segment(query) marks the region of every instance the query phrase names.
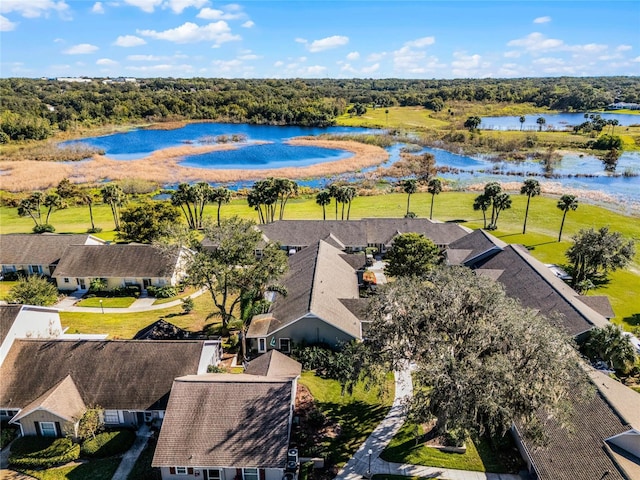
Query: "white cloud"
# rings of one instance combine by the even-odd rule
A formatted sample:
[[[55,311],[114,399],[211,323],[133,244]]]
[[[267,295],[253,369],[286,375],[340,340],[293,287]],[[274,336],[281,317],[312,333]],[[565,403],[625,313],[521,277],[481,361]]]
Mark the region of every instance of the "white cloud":
[[[367,67],[364,67],[361,69],[362,73],[367,74],[373,73],[378,70],[379,70],[380,66],[379,62],[374,64]]]
[[[94,52],[99,49],[97,46],[85,43],[81,44],[75,45],[63,51],[62,53],[71,55],[84,54],[89,54]]]
[[[198,13],[197,18],[208,20],[232,20],[239,19],[245,17],[245,14],[239,11],[234,4],[225,6],[226,10],[215,9],[211,8],[204,8]]]
[[[299,71],[303,75],[316,76],[320,76],[326,73],[327,69],[326,67],[318,65],[313,65],[315,66],[309,66],[304,68]]]
[[[526,50],[532,52],[553,50],[554,49],[559,49],[565,46],[564,41],[557,39],[552,39],[546,38],[542,33],[534,32],[523,38],[512,40],[507,43],[507,46],[514,47],[522,47]]]
[[[278,68],[283,66],[284,64],[285,63],[281,61],[277,61],[272,65],[277,68]]]
[[[640,56],[637,57],[632,60],[632,62],[640,62]]]
[[[247,60],[256,60],[262,58],[261,56],[251,53],[248,53],[238,56],[238,59],[246,61]]]
[[[360,53],[356,51],[352,52],[351,52],[346,56],[347,60],[354,61],[354,60],[358,60],[360,57]]]
[[[590,54],[601,52],[607,49],[607,45],[599,44],[595,44],[590,44],[581,45],[567,46],[566,50],[579,53]]]
[[[298,43],[306,44],[309,42],[306,39],[298,37],[299,38],[295,38],[295,42]]]
[[[242,61],[237,59],[225,61],[221,60],[216,60],[211,63],[216,69],[216,71],[226,73],[237,69],[242,66]]]
[[[256,25],[255,24],[253,21],[249,20],[245,22],[241,25],[241,27],[246,28],[251,28]]]
[[[383,59],[387,54],[387,52],[380,52],[378,53],[373,53],[368,56],[367,59],[368,62],[377,62]]]
[[[203,26],[199,26],[191,22],[187,22],[176,28],[163,31],[147,30],[138,30],[138,34],[156,39],[170,41],[176,43],[194,43],[204,41],[213,41],[218,45],[226,42],[240,40],[241,36],[232,34],[227,23],[223,20]]]
[[[131,61],[159,61],[163,59],[163,57],[152,55],[145,55],[137,54],[135,55],[128,55],[126,58]]]
[[[404,46],[408,47],[409,48],[423,48],[434,44],[435,42],[435,37],[431,36],[427,37],[424,37],[411,41],[405,43]]]
[[[318,52],[327,50],[339,47],[348,44],[349,38],[345,36],[336,35],[313,41],[307,47],[310,52]]]
[[[118,64],[118,62],[108,58],[97,59],[96,64],[98,65],[113,66]]]
[[[541,16],[543,17],[538,17],[534,19],[533,23],[538,24],[542,24],[547,23],[551,21],[551,17],[549,16]]]
[[[615,49],[618,51],[628,51],[632,49],[632,46],[630,45],[620,45]]]
[[[11,31],[15,29],[18,23],[12,22],[7,18],[1,15],[0,16],[0,31]]]
[[[452,73],[457,76],[464,77],[487,76],[486,69],[490,68],[490,63],[482,61],[482,57],[478,54],[468,55],[464,52],[454,52],[453,56],[455,60],[451,61]]]
[[[181,14],[185,9],[190,7],[199,8],[206,4],[208,0],[168,0],[166,4],[173,12],[177,14]]]
[[[518,51],[508,51],[503,54],[503,56],[506,58],[519,58],[521,55],[522,54]]]
[[[102,2],[96,2],[93,6],[91,10],[92,13],[99,14],[104,14],[105,12]]]
[[[113,44],[113,45],[121,47],[132,47],[144,45],[147,43],[144,39],[133,35],[126,35],[122,36],[119,36]]]
[[[166,64],[156,64],[158,65],[144,66],[127,66],[126,69],[130,71],[139,72],[143,73],[148,72],[152,73],[157,72],[163,73],[170,72],[175,72],[177,76],[181,73],[192,72],[194,69],[192,65],[184,64],[180,65]]]
[[[143,11],[148,13],[152,13],[156,7],[158,7],[162,4],[163,0],[123,0],[128,4],[139,8]]]
[[[536,59],[531,62],[536,65],[565,65],[565,61],[562,59],[554,57],[544,57]]]
[[[57,1],[51,0],[3,0],[0,3],[0,13],[5,13],[16,12],[27,18],[36,18],[47,14],[51,10],[56,11],[61,14],[64,14],[68,11],[69,7],[64,0]]]

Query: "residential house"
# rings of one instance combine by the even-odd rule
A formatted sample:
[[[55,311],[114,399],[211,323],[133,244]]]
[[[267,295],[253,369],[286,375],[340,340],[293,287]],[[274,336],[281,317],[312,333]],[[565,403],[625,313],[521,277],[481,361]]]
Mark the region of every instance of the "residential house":
[[[297,379],[302,368],[299,363],[273,350],[249,363],[247,370],[259,374],[213,374],[184,376],[174,382],[151,466],[160,467],[163,480],[195,476],[208,480],[282,480],[288,472],[295,472],[297,468],[297,450],[290,448],[290,436]]]
[[[517,444],[530,472],[537,480],[573,480],[577,479],[612,480],[640,479],[640,395],[617,381],[598,371],[589,368],[588,374],[592,383],[596,388],[589,392],[572,391],[570,400],[573,408],[567,419],[560,420],[541,411],[538,416],[547,439],[545,443],[536,442],[524,433],[521,425],[516,424],[513,429]]]
[[[0,409],[16,412],[11,421],[19,425],[23,435],[59,436],[74,433],[80,417],[87,407],[98,406],[104,409],[104,421],[107,426],[135,426],[163,418],[173,380],[177,377],[206,373],[208,366],[218,364],[220,351],[219,341],[87,340],[53,340],[17,339],[13,343],[0,369],[2,388],[0,392]]]
[[[91,235],[84,234],[0,234],[0,266],[3,275],[14,272],[26,275],[36,274],[51,277],[66,249],[72,245],[103,245],[104,241]]]
[[[342,300],[358,301],[359,297],[357,270],[344,259],[345,255],[343,251],[322,240],[289,257],[289,271],[282,282],[287,292],[286,296],[277,295],[268,313],[255,316],[252,320],[246,335],[252,350],[262,354],[274,348],[286,353],[291,350],[292,342],[312,344],[323,343],[335,348],[342,344],[362,337],[361,321],[350,307],[350,303]]]
[[[186,276],[185,267],[186,257],[185,252],[181,251],[177,254],[167,254],[152,245],[138,244],[111,244],[109,245],[72,245],[67,248],[54,273],[59,288],[63,290],[84,290],[89,289],[92,279],[103,279],[107,284],[108,289],[137,285],[143,290],[150,286],[160,287],[165,286],[175,286]]]
[[[594,327],[601,327],[609,324],[606,315],[613,314],[607,299],[581,296],[554,274],[550,268],[536,259],[522,245],[508,245],[482,230],[478,230],[450,244],[447,253],[449,263],[463,265],[476,270],[478,274],[489,276],[503,285],[507,295],[520,301],[524,306],[538,311],[549,319],[551,323],[561,328],[571,335],[579,338]]]
[[[341,221],[329,220],[284,220],[258,226],[262,232],[266,241],[277,242],[287,251],[296,251],[323,240],[346,252],[355,252],[364,250],[368,247],[376,248],[380,253],[384,253],[392,244],[394,238],[398,235],[404,233],[419,233],[424,235],[440,247],[444,248],[452,242],[468,234],[469,230],[455,223],[445,223],[435,222],[428,219],[411,218],[367,218],[360,220]]]

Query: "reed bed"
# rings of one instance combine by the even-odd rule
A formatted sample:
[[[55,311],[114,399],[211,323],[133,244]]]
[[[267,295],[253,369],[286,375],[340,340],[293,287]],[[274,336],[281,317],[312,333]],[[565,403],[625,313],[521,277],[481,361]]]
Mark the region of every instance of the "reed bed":
[[[232,144],[196,146],[188,145],[159,150],[142,159],[124,161],[111,159],[102,155],[95,155],[89,160],[72,164],[30,161],[0,161],[0,189],[16,192],[39,190],[55,187],[63,178],[68,178],[75,183],[94,183],[134,178],[158,183],[162,185],[183,182],[203,181],[221,183],[245,180],[255,180],[275,176],[294,179],[326,176],[355,171],[385,162],[388,158],[388,154],[383,148],[351,141],[330,141],[306,137],[290,140],[288,144],[300,146],[312,146],[346,150],[355,155],[347,159],[322,163],[305,167],[289,167],[274,169],[247,170],[243,169],[207,169],[180,166],[179,162],[186,156],[239,148]]]

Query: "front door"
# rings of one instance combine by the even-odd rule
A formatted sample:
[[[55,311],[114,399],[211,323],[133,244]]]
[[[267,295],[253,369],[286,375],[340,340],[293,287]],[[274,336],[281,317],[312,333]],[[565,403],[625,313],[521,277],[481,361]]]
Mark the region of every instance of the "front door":
[[[77,278],[78,288],[80,290],[86,290],[86,283],[84,278]]]
[[[151,279],[149,279],[145,278],[144,280],[143,278],[143,289],[146,290],[152,284]]]

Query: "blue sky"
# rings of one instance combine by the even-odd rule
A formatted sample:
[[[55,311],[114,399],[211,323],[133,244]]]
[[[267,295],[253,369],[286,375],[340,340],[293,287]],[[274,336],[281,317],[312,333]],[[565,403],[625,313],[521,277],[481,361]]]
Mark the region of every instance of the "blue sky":
[[[62,76],[125,77],[332,78],[456,78],[621,75],[640,75],[640,1],[408,1],[250,1],[231,3],[204,0],[0,0],[0,77],[58,77]]]

